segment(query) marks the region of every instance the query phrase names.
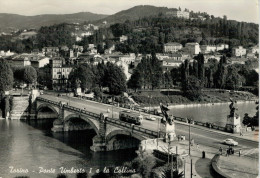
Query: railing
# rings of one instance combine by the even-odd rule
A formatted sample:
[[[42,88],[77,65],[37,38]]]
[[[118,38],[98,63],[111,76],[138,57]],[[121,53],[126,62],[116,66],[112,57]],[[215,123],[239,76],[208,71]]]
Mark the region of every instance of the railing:
[[[120,127],[129,129],[133,132],[138,132],[150,138],[154,138],[158,137],[158,133],[157,131],[153,131],[133,124],[121,121],[120,120],[107,117],[106,118],[106,122],[112,125]],[[101,115],[84,110],[71,106],[67,105],[63,105],[64,109],[76,112],[80,114],[84,114],[90,116],[94,119],[99,121]],[[47,99],[41,98],[37,98],[37,100],[42,101],[59,106],[60,106],[60,104],[59,102],[55,102]],[[163,137],[165,134],[164,132],[160,132],[159,135],[159,137]]]
[[[193,123],[195,125],[197,125],[205,127],[212,129],[223,131],[226,131],[226,128],[221,126],[215,125],[212,123],[206,123],[194,120]],[[94,117],[99,117],[99,114],[98,116],[93,113],[83,110],[77,108],[73,111],[77,111]],[[61,104],[58,102],[56,102],[42,98],[37,98],[37,100],[44,101],[58,106]],[[146,109],[138,107],[133,107],[132,109],[136,111],[138,111],[146,113],[152,113]],[[178,121],[185,122],[187,123],[188,122],[187,118],[185,118],[174,116],[174,119]],[[123,104],[119,104],[119,106],[127,109],[131,109],[129,108],[131,107]],[[86,97],[85,96],[81,98],[88,99],[93,101],[97,101],[97,99]],[[66,105],[64,106],[68,108],[69,109],[74,108],[74,107]],[[117,103],[114,103],[114,105],[117,105]],[[153,114],[156,115],[160,115],[158,114]],[[122,122],[121,120],[120,122]]]

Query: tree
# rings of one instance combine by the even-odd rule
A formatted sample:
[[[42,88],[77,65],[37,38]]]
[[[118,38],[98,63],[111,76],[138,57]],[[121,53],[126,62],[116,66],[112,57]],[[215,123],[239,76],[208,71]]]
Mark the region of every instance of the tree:
[[[232,65],[230,66],[228,66],[226,81],[226,84],[225,85],[227,89],[231,89],[235,90],[242,86],[243,81],[243,77],[242,79],[241,75],[238,74],[238,69],[236,68]]]
[[[2,93],[2,94],[6,91],[10,90],[13,86],[13,74],[12,70],[10,66],[7,62],[6,60],[2,59],[0,59],[0,93]]]
[[[200,100],[201,94],[202,84],[201,80],[198,79],[194,76],[188,76],[186,80],[183,84],[182,89],[183,92],[186,97],[192,100]]]
[[[36,82],[37,80],[37,73],[35,69],[33,68],[35,67],[30,66],[26,66],[24,69],[23,78],[24,82],[28,84],[32,84]]]
[[[139,71],[135,69],[128,82],[127,81],[127,86],[130,88],[137,90],[137,89],[141,89],[143,85],[143,79],[140,72]]]
[[[103,80],[107,81],[106,82],[106,87],[107,85],[111,94],[115,94],[116,95],[121,94],[121,93],[126,91],[126,78],[125,74],[124,74],[122,69],[114,64],[110,63],[107,63],[106,72],[106,74]]]
[[[80,82],[80,86],[83,91],[87,90],[91,90],[96,85],[95,80],[95,76],[93,72],[93,69],[87,64],[84,64],[76,66],[73,70],[69,75],[69,81],[74,88],[75,90],[76,88],[76,84],[79,79]]]

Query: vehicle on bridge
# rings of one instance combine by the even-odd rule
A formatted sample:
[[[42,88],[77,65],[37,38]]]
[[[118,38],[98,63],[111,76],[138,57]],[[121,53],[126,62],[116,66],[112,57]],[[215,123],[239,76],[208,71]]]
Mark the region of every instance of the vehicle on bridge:
[[[226,139],[222,141],[224,142],[222,143],[232,146],[237,146],[238,144],[238,142],[237,142],[232,139]]]
[[[119,114],[119,118],[122,122],[123,121],[136,124],[137,125],[141,125],[143,121],[143,116],[140,114],[132,111],[124,110],[125,111],[120,111]]]

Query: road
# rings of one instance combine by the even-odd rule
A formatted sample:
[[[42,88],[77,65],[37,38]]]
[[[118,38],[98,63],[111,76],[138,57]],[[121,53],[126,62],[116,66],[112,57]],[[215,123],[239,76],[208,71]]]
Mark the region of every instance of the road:
[[[223,134],[215,132],[206,128],[199,128],[192,126],[191,127],[191,136],[194,140],[195,144],[199,144],[209,146],[217,150],[221,145],[222,149],[224,147],[228,147],[224,145],[221,142],[227,138],[232,138],[240,144],[237,148],[246,149],[258,148],[258,142],[252,141],[237,137],[233,137],[232,134],[228,135]],[[66,96],[59,97],[51,95],[41,95],[41,97],[47,99],[58,102],[61,101],[68,102],[68,104],[74,107],[84,109],[84,107],[87,111],[99,114],[102,112],[107,113],[108,108],[110,110],[109,117],[114,118],[119,118],[119,114],[118,114],[120,110],[126,110],[126,109],[104,104],[101,104],[96,102],[85,100],[81,100],[77,98],[66,97]],[[189,132],[189,128],[188,124],[176,123],[176,130],[175,130],[177,135],[185,135],[186,139],[188,139]],[[158,125],[158,121],[143,120],[142,128],[143,127],[152,130],[157,131]],[[146,115],[148,114],[143,114]]]

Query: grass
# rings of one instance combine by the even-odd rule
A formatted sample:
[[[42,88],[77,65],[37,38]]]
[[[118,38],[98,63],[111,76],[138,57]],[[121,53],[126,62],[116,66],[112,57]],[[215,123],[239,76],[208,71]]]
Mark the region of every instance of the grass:
[[[178,104],[183,104],[204,103],[214,103],[225,102],[229,102],[231,97],[235,101],[241,100],[243,101],[252,100],[256,98],[256,96],[251,93],[247,92],[238,92],[218,91],[211,90],[209,91],[203,91],[201,96],[198,100],[192,101],[185,96],[183,94],[181,91],[140,91],[135,93],[131,93],[132,97],[136,102],[142,106],[149,106],[149,102],[152,106],[157,106],[161,103]]]

